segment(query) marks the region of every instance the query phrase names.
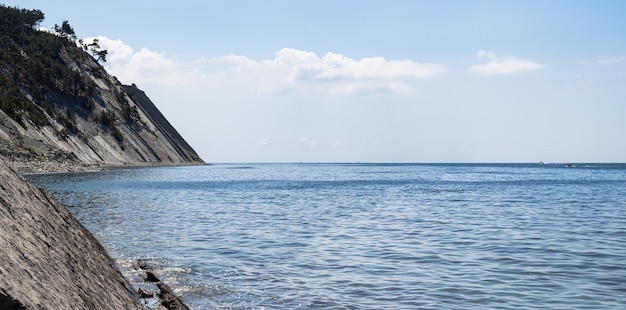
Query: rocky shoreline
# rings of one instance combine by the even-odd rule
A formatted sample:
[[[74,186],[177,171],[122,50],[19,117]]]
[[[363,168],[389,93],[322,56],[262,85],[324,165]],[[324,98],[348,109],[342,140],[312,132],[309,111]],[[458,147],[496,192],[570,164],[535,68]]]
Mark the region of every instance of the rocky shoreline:
[[[37,26],[44,20],[44,13],[36,9],[21,9],[0,4],[0,36],[3,42],[0,60],[0,309],[146,309],[104,248],[82,224],[48,192],[29,183],[22,175],[29,173],[92,171],[120,167],[205,164],[199,156],[162,114],[146,94],[134,85],[122,85],[118,79],[107,73],[85,44],[76,40],[74,31],[66,20],[64,30],[40,31]]]
[[[87,164],[71,158],[60,158],[42,156],[34,158],[26,157],[21,157],[5,159],[5,162],[15,171],[20,174],[45,173],[76,172],[90,172],[123,167],[141,167],[164,166],[178,166],[201,165],[210,165],[203,162],[197,162],[173,164],[143,163],[114,163],[110,164],[96,163]]]
[[[138,261],[136,267],[146,273],[145,281],[156,287],[151,297],[145,294],[145,289],[136,290],[121,273],[118,267],[102,245],[95,238],[74,216],[49,193],[44,189],[36,187],[19,174],[26,172],[46,172],[100,170],[105,167],[97,165],[83,165],[70,160],[57,162],[21,161],[17,164],[0,156],[0,250],[0,309],[189,309],[167,284],[158,279],[156,271],[144,261]],[[157,299],[149,304],[147,298]]]
[[[145,282],[153,285],[152,289],[148,289],[141,287],[138,290],[139,297],[145,300],[153,298],[158,298],[162,306],[170,310],[190,310],[179,296],[175,294],[173,290],[164,282],[158,277],[157,272],[147,261],[139,259],[133,266],[134,269],[143,273],[142,277]],[[154,292],[158,291],[158,293]]]
[[[88,164],[72,161],[63,161],[47,160],[25,160],[9,161],[9,165],[18,173],[22,174],[31,173],[43,173],[66,172],[97,171],[102,170],[104,167],[98,164]]]

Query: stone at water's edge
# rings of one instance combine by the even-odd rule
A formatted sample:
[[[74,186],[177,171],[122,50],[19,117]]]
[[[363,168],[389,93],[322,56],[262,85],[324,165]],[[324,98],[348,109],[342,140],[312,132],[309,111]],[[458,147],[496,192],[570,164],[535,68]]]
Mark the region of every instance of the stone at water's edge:
[[[114,262],[90,232],[86,229],[71,215],[69,211],[44,190],[37,188],[9,168],[0,156],[0,309],[69,309],[142,309],[130,285],[115,266]]]
[[[168,285],[162,282],[156,283],[160,291],[159,296],[162,302],[163,306],[170,310],[190,310],[182,301],[173,291]]]

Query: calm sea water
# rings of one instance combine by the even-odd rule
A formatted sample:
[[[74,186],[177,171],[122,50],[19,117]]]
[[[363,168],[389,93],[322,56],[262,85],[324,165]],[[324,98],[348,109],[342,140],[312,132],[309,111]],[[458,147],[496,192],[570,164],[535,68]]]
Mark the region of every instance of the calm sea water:
[[[197,167],[143,168],[98,172],[31,175],[27,178],[50,190],[108,249],[132,282],[140,282],[127,265],[139,258],[150,259],[161,271],[161,275],[195,309],[603,309],[626,309],[626,164],[576,164],[570,169],[563,165],[509,164],[223,164]]]

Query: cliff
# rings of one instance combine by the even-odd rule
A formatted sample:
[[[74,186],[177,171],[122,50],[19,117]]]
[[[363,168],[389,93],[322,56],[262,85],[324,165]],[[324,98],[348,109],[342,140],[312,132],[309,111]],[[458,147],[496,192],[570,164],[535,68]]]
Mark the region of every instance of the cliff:
[[[97,42],[85,43],[77,41],[73,36],[73,31],[67,22],[55,33],[36,30],[36,26],[43,20],[43,13],[35,10],[23,10],[0,6],[0,153],[22,171],[57,170],[72,170],[79,164],[85,167],[127,165],[174,165],[203,163],[199,156],[176,131],[144,93],[135,86],[124,86],[117,79],[106,72],[99,62],[105,60],[106,51],[100,50]]]
[[[134,85],[131,86],[123,85],[122,89],[129,95],[131,99],[141,111],[157,128],[156,132],[162,135],[162,140],[166,141],[171,150],[176,154],[175,158],[183,161],[184,162],[197,163],[202,161],[192,148],[168,121],[144,92],[139,89]]]
[[[0,309],[141,309],[130,286],[120,273],[97,240],[61,205],[47,192],[32,185],[0,161]]]
[[[20,172],[94,169],[103,166],[138,165],[176,165],[203,164],[202,160],[159,111],[146,95],[134,85],[124,87],[98,63],[105,60],[106,51],[100,50],[96,43],[87,44],[77,41],[69,23],[65,22],[53,32],[36,30],[44,16],[41,11],[12,8],[0,4],[0,309],[142,309],[135,294],[103,247],[73,216],[46,191],[36,187],[20,176]],[[168,293],[162,304],[180,304],[170,291],[160,289]]]

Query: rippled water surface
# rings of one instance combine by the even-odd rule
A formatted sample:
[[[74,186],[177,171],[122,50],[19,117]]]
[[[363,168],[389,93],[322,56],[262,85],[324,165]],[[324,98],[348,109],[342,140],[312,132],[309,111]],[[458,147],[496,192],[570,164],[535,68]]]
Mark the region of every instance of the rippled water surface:
[[[29,179],[51,190],[104,245],[120,263],[144,257],[158,263],[168,281],[194,309],[532,309],[611,309],[626,308],[626,164],[577,164],[567,169],[563,165],[501,164],[222,164],[198,167],[144,168],[87,173],[29,175]]]

